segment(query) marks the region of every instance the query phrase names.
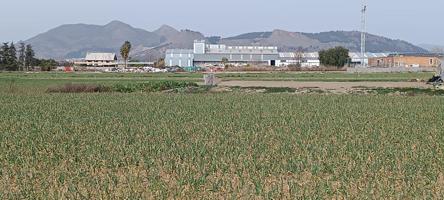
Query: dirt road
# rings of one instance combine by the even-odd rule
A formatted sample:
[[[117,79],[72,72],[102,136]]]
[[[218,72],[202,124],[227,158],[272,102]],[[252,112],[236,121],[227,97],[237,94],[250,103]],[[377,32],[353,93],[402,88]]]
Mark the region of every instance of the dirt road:
[[[234,86],[245,87],[281,87],[296,88],[300,89],[305,88],[316,88],[324,90],[348,90],[356,88],[418,88],[430,88],[431,86],[425,83],[421,82],[307,82],[285,81],[223,81],[217,85],[222,86],[226,86],[230,87]]]

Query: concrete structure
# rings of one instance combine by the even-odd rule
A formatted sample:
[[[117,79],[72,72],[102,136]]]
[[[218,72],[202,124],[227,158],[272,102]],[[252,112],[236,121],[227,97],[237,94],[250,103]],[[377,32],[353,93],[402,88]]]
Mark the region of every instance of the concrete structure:
[[[226,64],[237,65],[255,64],[258,65],[268,65],[275,66],[276,62],[279,58],[277,47],[257,46],[228,46],[221,44],[206,44],[205,41],[195,41],[193,50],[187,49],[171,49],[166,51],[165,60],[165,65],[171,67],[175,66],[184,67],[197,66],[201,67],[218,66]]]
[[[433,67],[435,68],[441,66],[441,64],[440,55],[434,54],[390,54],[389,56],[383,57],[370,58],[369,61],[369,66],[372,67],[404,67],[408,68],[421,67]]]

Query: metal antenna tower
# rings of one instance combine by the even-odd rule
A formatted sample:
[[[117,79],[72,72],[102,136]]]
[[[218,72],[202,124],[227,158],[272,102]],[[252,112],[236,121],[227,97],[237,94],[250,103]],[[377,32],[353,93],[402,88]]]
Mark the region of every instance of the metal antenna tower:
[[[361,21],[361,66],[364,67],[366,66],[365,60],[366,46],[366,28],[367,30],[366,23],[366,18],[367,6],[367,2],[366,0],[362,0]]]

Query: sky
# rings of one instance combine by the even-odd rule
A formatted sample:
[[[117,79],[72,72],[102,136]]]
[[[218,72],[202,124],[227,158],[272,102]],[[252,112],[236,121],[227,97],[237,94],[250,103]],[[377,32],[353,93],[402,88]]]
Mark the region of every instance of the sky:
[[[362,0],[219,0],[77,0],[0,0],[0,41],[14,41],[25,40],[63,24],[73,24],[80,23],[104,25],[113,20],[120,20],[135,27],[153,31],[165,23],[178,29],[189,29],[201,32],[207,36],[234,36],[241,33],[263,31],[270,31],[277,29],[299,32],[316,32],[342,30],[360,30],[360,13]],[[380,35],[391,38],[405,40],[414,44],[427,44],[444,45],[443,0],[368,0],[367,28],[369,33]]]

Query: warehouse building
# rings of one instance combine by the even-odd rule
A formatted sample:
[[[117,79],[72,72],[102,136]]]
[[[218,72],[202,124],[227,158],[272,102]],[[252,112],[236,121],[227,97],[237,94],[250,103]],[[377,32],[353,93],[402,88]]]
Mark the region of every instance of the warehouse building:
[[[405,67],[409,68],[414,67],[439,67],[441,64],[440,55],[434,54],[391,54],[389,55],[384,57],[380,57],[370,58],[369,61],[369,66],[372,67]]]
[[[87,54],[84,60],[76,62],[75,61],[75,65],[80,66],[102,67],[117,67],[118,63],[117,55],[114,53],[87,53]]]
[[[117,56],[116,53],[99,53],[95,52],[97,53],[87,53],[86,57],[83,59],[76,61],[74,61],[74,65],[77,67],[86,67],[92,69],[98,68],[102,68],[104,70],[108,68],[124,67],[126,64],[128,67],[141,66],[149,66],[155,64],[151,62],[132,62],[130,61],[125,63],[125,62],[121,60],[119,61]]]
[[[221,44],[208,44],[204,41],[195,41],[193,50],[183,49],[171,49],[166,51],[165,61],[167,66],[173,67],[171,66],[188,67],[193,66],[208,67],[228,64],[233,65],[244,65],[248,64],[265,65],[276,66],[276,61],[279,60],[279,55],[277,47],[258,46],[229,46]]]

